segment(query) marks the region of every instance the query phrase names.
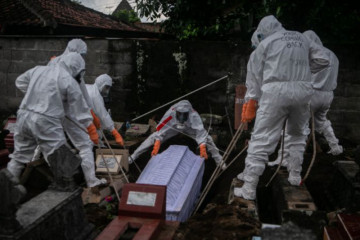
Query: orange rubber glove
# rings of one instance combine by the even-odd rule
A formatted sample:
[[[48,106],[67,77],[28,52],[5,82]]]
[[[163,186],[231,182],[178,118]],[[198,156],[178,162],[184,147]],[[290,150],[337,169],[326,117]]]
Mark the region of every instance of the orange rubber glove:
[[[124,142],[122,137],[116,129],[114,128],[111,132],[115,139],[116,143],[120,145],[120,146],[124,146]]]
[[[250,99],[247,103],[247,105],[245,113],[245,120],[248,122],[252,121],[255,117],[256,115],[257,101],[252,99]]]
[[[90,112],[91,110],[91,114],[93,118],[93,122],[97,129],[100,129],[101,128],[101,124],[100,120],[93,111],[91,108]]]
[[[154,144],[153,151],[152,150],[151,156],[153,156],[157,155],[160,148],[160,140],[156,140]]]
[[[201,157],[207,160],[208,158],[207,152],[206,149],[206,145],[205,144],[201,144],[200,147],[200,157]]]
[[[94,144],[98,144],[99,142],[98,136],[95,125],[93,123],[89,125],[88,128],[87,128],[90,139],[92,140]]]
[[[241,121],[241,122],[246,123],[247,122],[245,117],[247,106],[248,103],[244,103],[242,108]]]

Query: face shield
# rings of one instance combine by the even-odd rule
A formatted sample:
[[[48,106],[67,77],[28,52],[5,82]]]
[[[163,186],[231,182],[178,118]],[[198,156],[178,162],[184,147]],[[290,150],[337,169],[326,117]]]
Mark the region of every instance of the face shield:
[[[176,127],[179,129],[184,129],[185,127],[185,122],[188,120],[189,116],[189,112],[184,112],[176,111],[176,118],[177,122]]]
[[[257,33],[257,38],[260,43],[263,39],[264,41],[264,35],[259,33],[258,35]]]
[[[102,89],[100,93],[101,94],[103,98],[107,98],[109,95],[111,86],[107,85],[105,85]]]

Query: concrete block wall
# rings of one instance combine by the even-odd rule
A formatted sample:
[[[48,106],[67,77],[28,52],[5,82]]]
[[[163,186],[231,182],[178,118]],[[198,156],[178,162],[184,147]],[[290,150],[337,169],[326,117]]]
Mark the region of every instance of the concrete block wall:
[[[233,113],[235,85],[245,82],[247,62],[251,51],[246,43],[233,41],[209,42],[197,41],[180,43],[174,41],[118,39],[84,39],[88,47],[88,52],[85,58],[86,64],[86,70],[85,79],[87,83],[93,83],[96,77],[106,72],[113,78],[113,87],[111,91],[111,101],[107,106],[111,111],[114,119],[120,121],[133,118],[225,75],[230,71],[232,75],[230,81],[222,81],[187,98],[191,101],[195,109],[202,113],[211,111],[216,114],[225,115],[224,105],[228,107],[229,113]],[[0,39],[0,115],[1,119],[9,113],[15,113],[23,96],[16,88],[14,83],[17,76],[34,66],[47,64],[51,56],[60,55],[66,47],[69,38],[4,38]],[[352,45],[328,46],[338,56],[340,63],[338,85],[333,103],[328,115],[333,124],[336,133],[339,137],[355,142],[360,143],[360,108],[358,104],[360,87],[360,48]],[[144,122],[154,114],[161,118],[168,106],[140,120]]]
[[[334,93],[334,99],[329,112],[328,111],[328,116],[331,121],[337,136],[341,139],[345,139],[353,141],[357,144],[360,144],[360,47],[356,44],[344,44],[340,45],[332,44],[327,47],[333,51],[337,56],[339,60],[338,86]]]

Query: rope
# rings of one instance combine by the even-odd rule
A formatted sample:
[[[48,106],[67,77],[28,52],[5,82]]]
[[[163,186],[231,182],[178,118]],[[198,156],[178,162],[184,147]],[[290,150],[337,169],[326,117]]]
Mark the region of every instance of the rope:
[[[312,129],[311,134],[312,132],[313,151],[313,154],[311,162],[303,179],[301,180],[300,185],[301,186],[305,181],[309,175],[310,172],[313,166],[315,160],[316,154],[316,148],[315,131],[314,114],[313,110],[312,112],[311,110],[312,124]]]
[[[110,179],[110,181],[113,187],[117,198],[120,203],[120,198],[116,189],[113,179],[111,175],[107,164],[104,158],[103,153],[104,152],[100,151],[101,153],[101,157],[106,167],[108,175]],[[100,150],[101,150],[100,144],[98,143],[97,145]],[[115,156],[114,158],[117,163]]]
[[[104,138],[106,143],[110,150],[115,160],[116,160],[116,158],[112,148],[111,147],[105,135],[101,129],[100,130]],[[127,182],[128,184],[129,182],[129,181],[127,177],[120,164],[116,162],[125,178]],[[120,161],[121,162],[123,159],[120,160]]]
[[[227,166],[217,177],[217,178],[221,176],[232,164],[236,159],[237,161],[238,156],[239,158],[240,156],[248,147],[248,145],[246,145],[240,152],[238,155],[233,158],[233,159]]]
[[[243,131],[245,124],[243,123],[242,122],[235,134],[227,148],[223,157],[221,164],[216,167],[212,175],[199,198],[198,202],[195,209],[193,213],[194,214],[197,212],[214,182],[220,173],[220,172],[222,169],[221,168],[226,161],[229,155],[229,154],[233,149],[240,136]]]
[[[141,175],[142,172],[139,167],[131,156],[130,154],[129,156],[132,160],[132,164],[133,162],[140,173]]]

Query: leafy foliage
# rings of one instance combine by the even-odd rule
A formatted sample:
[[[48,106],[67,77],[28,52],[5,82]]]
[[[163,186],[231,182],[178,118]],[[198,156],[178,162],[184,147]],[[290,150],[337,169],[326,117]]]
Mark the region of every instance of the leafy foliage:
[[[360,1],[349,1],[345,0],[340,2],[337,0],[294,0],[290,1],[278,0],[170,0],[136,0],[138,12],[141,17],[145,16],[153,20],[158,19],[162,14],[168,19],[163,22],[163,26],[167,32],[173,34],[179,39],[192,39],[196,38],[219,39],[232,37],[236,37],[244,40],[248,40],[262,17],[272,14],[278,18],[283,24],[285,28],[300,31],[311,29],[318,33],[322,39],[336,41],[353,41],[359,39],[360,35]]]
[[[134,10],[128,11],[130,10],[119,10],[114,13],[113,12],[113,16],[121,21],[128,23],[130,23],[139,22],[140,20],[137,14]]]

